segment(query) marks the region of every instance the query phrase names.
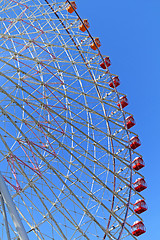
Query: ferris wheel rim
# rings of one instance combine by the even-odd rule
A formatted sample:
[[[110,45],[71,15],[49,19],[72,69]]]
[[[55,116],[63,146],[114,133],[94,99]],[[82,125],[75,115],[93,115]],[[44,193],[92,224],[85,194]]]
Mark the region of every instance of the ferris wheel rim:
[[[124,112],[120,104],[121,112],[123,112],[123,115],[125,121],[125,119]],[[100,54],[99,54],[102,59],[104,63],[105,64],[104,60],[98,48],[97,48]],[[114,147],[113,145],[112,157],[114,158]],[[114,85],[114,91],[118,94],[117,90],[116,89]],[[112,143],[112,137],[108,135],[108,136],[110,139]],[[132,170],[131,163],[131,159],[130,162],[130,170]],[[129,205],[131,204],[128,204],[127,207],[127,209],[129,209]],[[116,175],[115,174],[115,169],[114,172],[114,179]],[[130,192],[131,190],[131,182],[130,184]],[[126,217],[125,217],[127,220],[127,213],[126,211]],[[129,151],[131,151],[131,149],[129,146]],[[113,205],[114,204],[114,200],[112,200]],[[83,23],[82,19],[80,19],[82,23]],[[119,98],[119,94],[118,97],[119,102],[120,102]],[[126,121],[125,123],[125,129],[126,127]],[[121,227],[124,228],[125,222],[124,225]],[[67,2],[71,2],[68,0],[67,0]],[[93,42],[95,42],[94,40],[93,38]],[[110,73],[110,77],[111,79],[111,75]],[[128,130],[127,128],[127,132],[128,134]],[[113,193],[113,197],[115,196]],[[88,67],[87,69],[89,70]],[[111,212],[110,215],[111,217]],[[87,30],[88,32],[88,29]],[[98,87],[97,88],[98,90]],[[106,120],[107,122],[107,119]],[[129,134],[128,135],[129,137]],[[129,144],[129,141],[128,142]],[[114,183],[115,185],[115,182]],[[119,237],[120,239],[120,236]]]
[[[74,10],[74,11],[78,17],[85,28],[89,36],[92,40],[96,46],[98,53],[100,56],[102,60],[102,61],[106,67],[107,71],[108,71],[109,75],[114,87],[114,92],[115,90],[118,100],[118,101],[120,105],[121,112],[122,112],[125,125],[125,129],[127,134],[128,140],[129,151],[130,157],[130,189],[129,193],[127,207],[124,222],[123,222],[121,231],[119,235],[118,240],[119,240],[122,234],[127,218],[129,207],[131,199],[132,183],[133,185],[132,176],[132,161],[131,148],[129,142],[130,144],[129,132],[127,126],[124,112],[121,104],[119,95],[116,88],[109,70],[103,57],[95,41],[87,27],[85,25],[83,21],[77,11],[73,6],[73,5],[70,0],[66,0],[72,7]],[[112,150],[113,155],[114,153],[114,149],[112,139],[109,140],[111,140]],[[106,231],[108,231],[109,224],[111,216],[111,213],[109,217],[109,222],[108,222]],[[114,194],[113,196],[112,205],[114,205]],[[115,187],[115,177],[114,179],[114,189]],[[109,125],[108,124],[109,129],[110,134],[111,132]],[[106,237],[106,235],[104,235],[103,239],[107,238]],[[47,2],[48,2],[48,0],[44,0]],[[107,120],[106,119],[107,123],[109,124]],[[115,173],[115,169],[114,167],[114,171]],[[114,160],[112,161],[115,161],[115,157]],[[114,165],[115,167],[115,162]],[[111,210],[112,211],[113,207]]]

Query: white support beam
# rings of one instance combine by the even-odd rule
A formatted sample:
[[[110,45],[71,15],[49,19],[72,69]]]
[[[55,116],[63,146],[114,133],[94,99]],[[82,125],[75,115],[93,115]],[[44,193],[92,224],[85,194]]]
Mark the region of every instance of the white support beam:
[[[18,234],[20,240],[29,240],[29,239],[22,223],[20,218],[13,201],[8,189],[1,173],[0,171],[0,191],[2,195],[2,199],[3,198],[5,203],[7,207],[13,222]]]
[[[8,240],[11,240],[9,229],[8,223],[7,216],[6,212],[3,198],[1,192],[0,195],[0,200],[2,208],[4,223],[5,221],[5,225],[7,237]]]

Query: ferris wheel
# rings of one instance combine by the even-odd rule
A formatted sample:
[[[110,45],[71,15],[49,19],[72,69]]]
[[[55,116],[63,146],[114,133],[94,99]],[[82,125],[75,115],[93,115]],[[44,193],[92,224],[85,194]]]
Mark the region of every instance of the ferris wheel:
[[[89,31],[89,20],[81,19],[77,11],[78,4],[74,1],[54,0],[6,0],[1,2],[0,11],[0,77],[1,81],[0,92],[0,172],[0,189],[1,211],[0,220],[1,232],[0,239],[33,239],[53,240],[100,239],[135,239],[146,231],[141,215],[147,208],[145,201],[141,193],[147,186],[144,178],[139,170],[145,166],[142,156],[136,151],[140,144],[139,137],[131,130],[135,123],[133,115],[126,111],[128,103],[126,95],[118,92],[120,81],[118,75],[109,72],[109,67],[111,63],[110,58],[101,54],[100,49],[101,43],[98,37],[93,38]]]

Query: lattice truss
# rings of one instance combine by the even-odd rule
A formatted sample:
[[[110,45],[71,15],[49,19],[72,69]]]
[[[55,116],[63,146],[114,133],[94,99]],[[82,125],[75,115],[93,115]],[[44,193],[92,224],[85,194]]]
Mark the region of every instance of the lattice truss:
[[[116,91],[109,87],[108,83],[111,77],[116,76],[101,68],[99,64],[102,60],[97,50],[93,51],[90,47],[92,40],[87,32],[83,33],[79,29],[80,20],[75,13],[69,14],[66,10],[67,3],[63,1],[28,0],[1,0],[0,7],[0,143],[0,164],[2,173],[15,203],[28,235],[29,239],[50,239],[61,240],[90,239],[94,240],[101,239],[118,239],[122,226],[124,229],[121,238],[136,239],[131,233],[130,227],[134,220],[135,216],[132,205],[128,206],[130,190],[132,181],[131,172],[131,155],[135,157],[140,155],[132,150],[130,156],[127,134],[134,136],[135,134],[124,129],[124,116],[129,114],[116,106],[118,100]],[[18,239],[17,233],[11,220],[8,215],[12,239]],[[3,219],[1,215],[1,238],[5,240],[5,233]],[[132,203],[135,198],[135,190],[132,190]],[[126,212],[129,207],[127,221],[125,221]],[[141,219],[137,214],[136,219]]]

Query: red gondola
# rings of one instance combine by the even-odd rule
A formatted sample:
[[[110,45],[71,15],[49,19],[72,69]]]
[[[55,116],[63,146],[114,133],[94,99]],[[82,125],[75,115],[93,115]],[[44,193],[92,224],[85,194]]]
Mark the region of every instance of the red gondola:
[[[116,76],[112,78],[113,79],[109,81],[109,86],[112,88],[114,88],[114,86],[116,87],[120,85],[120,81],[118,77],[119,76]],[[114,82],[114,85],[113,84]]]
[[[138,137],[139,136],[134,136],[136,137],[132,137],[130,140],[130,147],[133,149],[135,149],[141,145],[141,143]]]
[[[133,160],[132,165],[133,169],[137,170],[137,171],[144,167],[145,165],[145,164],[142,158],[141,157],[137,157]]]
[[[121,103],[122,108],[126,107],[128,104],[128,100],[126,96],[121,96],[123,97],[119,97],[121,98],[119,99]],[[117,103],[118,107],[120,107],[120,103],[119,102]]]
[[[129,116],[125,119],[126,121],[127,129],[129,129],[135,125],[135,121],[133,117],[134,116]]]
[[[134,211],[138,214],[140,214],[144,212],[148,209],[147,206],[146,202],[142,199],[138,199],[140,200],[137,200],[135,204],[133,205],[134,207]]]
[[[133,184],[134,188],[137,192],[140,192],[147,188],[147,185],[144,179],[145,178],[141,178],[137,179]]]
[[[68,4],[67,8],[66,9],[69,13],[73,13],[75,9],[76,10],[77,8],[75,1],[71,1],[72,6]],[[73,6],[73,7],[72,7]]]
[[[83,22],[84,23],[80,25],[79,28],[82,32],[85,32],[87,27],[87,30],[90,26],[89,23],[87,19],[84,19]],[[84,25],[85,25],[85,26],[84,27]]]
[[[135,236],[139,236],[147,231],[146,230],[146,229],[142,221],[137,221],[132,225],[131,230],[133,235]]]
[[[106,68],[107,65],[108,68],[111,64],[111,62],[109,58],[110,57],[105,57],[104,60],[105,61],[106,65],[106,66],[105,66],[104,62],[100,63],[100,65],[103,69],[107,69]]]

